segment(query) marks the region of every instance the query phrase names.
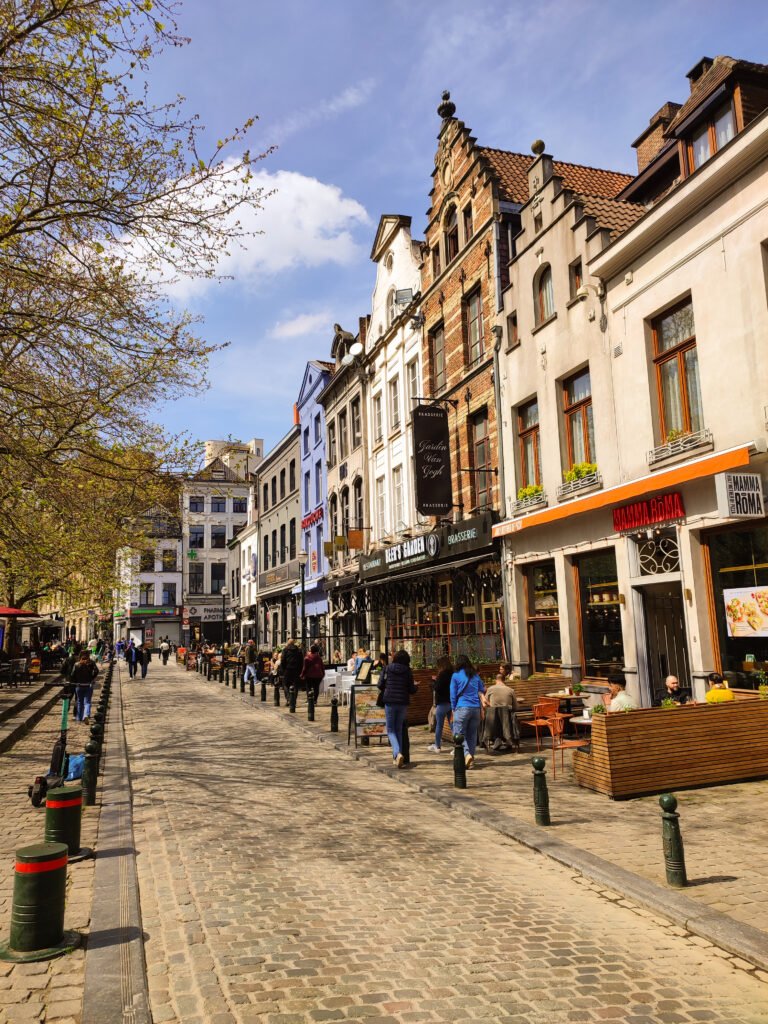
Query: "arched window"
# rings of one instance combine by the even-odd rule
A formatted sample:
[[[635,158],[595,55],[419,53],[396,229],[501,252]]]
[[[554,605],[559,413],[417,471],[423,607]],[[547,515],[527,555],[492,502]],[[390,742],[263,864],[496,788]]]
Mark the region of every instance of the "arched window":
[[[396,292],[394,288],[389,291],[387,296],[386,313],[387,327],[390,327],[394,321],[396,316]]]
[[[349,488],[345,487],[341,492],[341,534],[345,536],[347,535],[350,525],[349,518],[350,509],[349,504]]]
[[[536,324],[542,323],[551,317],[555,311],[551,267],[546,263],[539,271],[535,279],[534,296]]]
[[[330,538],[331,542],[338,534],[338,502],[337,497],[334,493],[329,500]]]
[[[446,265],[450,263],[458,254],[459,246],[459,241],[458,220],[456,207],[452,206],[445,217],[444,232]]]
[[[361,478],[357,478],[354,483],[353,488],[354,514],[354,522],[356,530],[362,530],[364,526],[363,488],[363,483]]]

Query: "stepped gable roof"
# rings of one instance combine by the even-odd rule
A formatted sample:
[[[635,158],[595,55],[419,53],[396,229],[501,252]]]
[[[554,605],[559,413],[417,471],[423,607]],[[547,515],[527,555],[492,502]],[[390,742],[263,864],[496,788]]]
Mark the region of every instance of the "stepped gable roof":
[[[613,198],[634,179],[632,175],[559,161],[553,161],[554,174],[562,179],[564,188],[580,193]],[[502,150],[483,147],[479,151],[489,163],[499,181],[506,198],[516,203],[526,203],[530,197],[528,187],[527,172],[536,158],[532,155],[514,153]]]
[[[605,228],[610,231],[612,240],[630,228],[647,211],[642,204],[615,200],[599,196],[584,194],[575,195],[575,202],[583,208],[584,215],[595,219],[600,228]]]
[[[665,137],[673,135],[676,128],[690,116],[702,102],[718,88],[735,70],[757,73],[764,75],[768,74],[768,65],[739,60],[722,54],[714,58],[712,65],[693,85],[690,95],[667,127]]]
[[[195,481],[223,482],[234,483],[245,483],[242,477],[225,464],[219,457],[215,457],[211,462],[206,465],[203,469],[191,478]]]

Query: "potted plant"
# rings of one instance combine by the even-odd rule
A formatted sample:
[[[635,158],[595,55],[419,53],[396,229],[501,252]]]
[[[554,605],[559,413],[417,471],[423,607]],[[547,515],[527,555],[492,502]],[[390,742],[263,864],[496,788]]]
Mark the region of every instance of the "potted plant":
[[[676,428],[669,431],[666,436],[665,443],[669,444],[685,436],[687,432],[681,428]]]
[[[670,697],[665,697],[661,702],[660,707],[665,708],[673,708],[681,706]]]
[[[577,683],[572,684],[572,691],[574,695],[578,696],[583,692],[584,686],[579,682],[575,682]]]
[[[607,709],[604,703],[598,702],[591,710],[592,716],[597,715],[606,714]]]
[[[564,483],[572,483],[595,474],[598,468],[596,463],[584,462],[573,464],[570,470],[563,472]]]
[[[543,494],[543,487],[539,484],[532,484],[519,488],[517,495],[517,500],[521,501],[539,496]]]

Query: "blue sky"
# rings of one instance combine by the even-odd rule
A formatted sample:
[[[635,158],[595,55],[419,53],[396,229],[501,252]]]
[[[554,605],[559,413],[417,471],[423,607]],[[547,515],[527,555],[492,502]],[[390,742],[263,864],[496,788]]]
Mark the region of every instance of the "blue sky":
[[[381,213],[411,214],[416,238],[423,234],[439,121],[436,111],[442,89],[450,89],[458,113],[483,145],[525,152],[537,137],[557,159],[626,171],[635,170],[633,142],[665,100],[683,101],[688,91],[685,73],[701,56],[723,54],[768,63],[768,5],[762,0],[666,0],[631,4],[615,0],[543,0],[538,4],[496,0],[313,0],[185,0],[179,11],[179,29],[192,43],[166,52],[153,64],[150,85],[155,98],[185,95],[187,111],[198,113],[212,143],[250,116],[259,117],[249,139],[252,152],[277,144],[277,151],[257,166],[256,182],[273,192],[253,224],[265,233],[220,266],[235,279],[219,284],[196,282],[179,291],[179,300],[206,319],[201,333],[210,341],[231,343],[211,360],[207,393],[160,407],[157,418],[173,431],[187,430],[194,438],[263,437],[268,449],[288,430],[307,358],[328,358],[334,321],[355,332],[358,317],[368,312],[375,271],[368,254]]]

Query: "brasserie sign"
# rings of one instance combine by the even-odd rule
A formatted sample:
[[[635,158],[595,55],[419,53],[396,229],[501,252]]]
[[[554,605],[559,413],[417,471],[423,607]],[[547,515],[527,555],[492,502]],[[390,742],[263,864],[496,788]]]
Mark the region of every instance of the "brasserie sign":
[[[423,565],[427,567],[447,561],[451,558],[465,554],[480,553],[493,547],[492,535],[493,517],[489,511],[466,520],[438,528],[428,533],[404,540],[387,548],[375,549],[367,555],[361,556],[359,562],[359,573],[362,580],[390,575]]]
[[[413,411],[414,472],[416,489],[416,508],[421,514],[429,516],[450,514],[453,508],[448,411],[440,405],[419,405]]]
[[[671,492],[613,508],[613,520],[614,530],[620,533],[641,530],[658,524],[678,521],[685,518],[685,513],[682,494],[678,492]]]

